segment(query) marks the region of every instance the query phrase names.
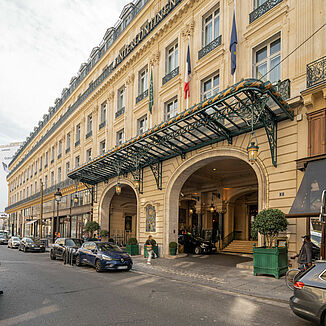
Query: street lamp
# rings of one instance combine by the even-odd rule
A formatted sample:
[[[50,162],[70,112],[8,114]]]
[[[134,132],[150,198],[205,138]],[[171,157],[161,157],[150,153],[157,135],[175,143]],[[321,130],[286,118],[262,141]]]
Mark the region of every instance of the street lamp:
[[[115,189],[117,195],[120,195],[121,193],[121,186],[119,182],[118,182]]]
[[[257,160],[258,152],[259,147],[258,144],[257,138],[253,130],[250,134],[249,140],[247,148],[248,155],[248,159],[252,164]]]
[[[56,232],[58,235],[59,231],[59,204],[62,198],[62,193],[61,193],[59,188],[57,188],[57,192],[54,195],[55,200],[57,203],[57,217]],[[53,234],[53,243],[54,241],[54,232]]]

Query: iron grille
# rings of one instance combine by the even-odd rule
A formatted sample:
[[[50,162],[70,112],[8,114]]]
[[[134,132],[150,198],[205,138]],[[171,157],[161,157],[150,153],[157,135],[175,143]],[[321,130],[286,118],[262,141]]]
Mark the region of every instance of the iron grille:
[[[162,85],[166,84],[169,81],[175,77],[179,74],[179,66],[167,74],[162,78]]]
[[[146,90],[142,93],[136,97],[136,104],[138,103],[148,96],[148,89]]]
[[[307,88],[311,87],[318,84],[326,81],[326,56],[325,55],[324,57],[312,62],[307,65]]]
[[[199,60],[206,55],[216,48],[221,45],[221,41],[222,37],[221,35],[219,36],[207,45],[200,50],[199,50],[198,54],[198,58]]]
[[[249,23],[251,23],[263,15],[281,2],[284,0],[268,0],[265,2],[249,14]]]

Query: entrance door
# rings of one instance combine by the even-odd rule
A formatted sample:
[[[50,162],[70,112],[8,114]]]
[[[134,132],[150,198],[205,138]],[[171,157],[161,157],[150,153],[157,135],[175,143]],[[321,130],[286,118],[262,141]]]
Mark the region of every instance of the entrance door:
[[[252,241],[258,241],[257,236],[254,237],[252,236],[251,227],[254,220],[254,219],[258,213],[258,205],[249,205],[249,224],[248,222],[249,230],[249,239]]]

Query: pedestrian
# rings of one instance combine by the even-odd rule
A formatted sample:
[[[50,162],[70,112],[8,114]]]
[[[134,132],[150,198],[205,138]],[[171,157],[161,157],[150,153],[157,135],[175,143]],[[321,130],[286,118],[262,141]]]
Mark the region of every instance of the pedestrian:
[[[148,253],[147,264],[150,265],[151,265],[151,261],[153,253],[153,239],[151,235],[149,235],[147,241],[146,239],[145,246],[146,248]]]
[[[4,294],[3,293],[3,291],[1,285],[1,279],[0,282],[0,295]],[[1,266],[1,262],[0,264]]]
[[[310,235],[306,235],[302,237],[303,241],[302,247],[301,248],[299,254],[291,258],[295,258],[298,257],[298,261],[299,267],[300,270],[304,270],[312,266],[312,245],[310,237]]]

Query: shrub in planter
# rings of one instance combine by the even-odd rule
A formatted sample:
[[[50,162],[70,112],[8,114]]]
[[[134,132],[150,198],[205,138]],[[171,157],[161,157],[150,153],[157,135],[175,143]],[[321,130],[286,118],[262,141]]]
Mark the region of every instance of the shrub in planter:
[[[139,255],[139,247],[138,242],[136,238],[129,238],[126,247],[126,251],[131,255]]]
[[[169,246],[170,255],[176,255],[178,244],[175,242],[171,242],[170,241]]]
[[[287,231],[288,222],[284,213],[278,209],[265,209],[258,213],[252,224],[252,231],[253,235],[257,235],[259,233],[264,236],[264,241],[265,245],[263,247],[253,248],[253,255],[254,275],[261,274],[267,274],[274,275],[277,279],[281,275],[285,274],[288,268],[287,247],[283,248],[277,247],[272,247],[274,242],[278,236],[279,232]]]
[[[108,232],[108,231],[104,229],[100,231],[100,235],[103,237],[107,237],[109,233]]]

